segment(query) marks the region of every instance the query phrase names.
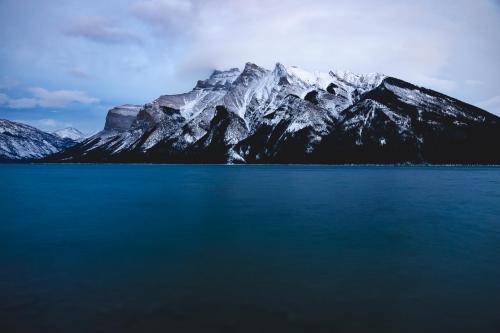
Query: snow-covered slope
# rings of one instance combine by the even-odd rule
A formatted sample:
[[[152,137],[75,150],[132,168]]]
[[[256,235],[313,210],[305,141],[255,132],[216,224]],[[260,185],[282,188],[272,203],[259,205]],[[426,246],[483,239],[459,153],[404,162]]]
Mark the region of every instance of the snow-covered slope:
[[[44,132],[33,127],[23,124],[7,120],[0,119],[0,161],[23,160],[27,160],[38,159],[60,151],[77,143],[73,140],[63,139],[58,136]]]
[[[82,141],[86,136],[82,132],[75,128],[71,127],[66,127],[68,128],[61,129],[56,131],[52,133],[62,139],[69,139],[73,141],[78,142]]]
[[[288,67],[278,63],[273,69],[266,69],[248,62],[241,71],[235,68],[225,71],[215,70],[209,78],[198,82],[193,90],[183,94],[162,96],[143,106],[122,106],[110,110],[104,130],[56,157],[60,161],[93,161],[180,162],[290,163],[409,162],[454,162],[459,160],[481,163],[500,161],[499,155],[483,149],[481,153],[474,153],[476,145],[483,145],[483,140],[491,141],[490,146],[498,147],[498,117],[445,95],[379,74],[357,74],[345,71],[311,72],[295,67]]]

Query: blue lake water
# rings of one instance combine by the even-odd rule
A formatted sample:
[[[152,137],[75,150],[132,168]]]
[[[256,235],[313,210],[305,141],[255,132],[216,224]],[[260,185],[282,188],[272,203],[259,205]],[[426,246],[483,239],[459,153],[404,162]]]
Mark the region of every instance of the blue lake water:
[[[244,166],[82,165],[0,165],[0,332],[282,332],[500,332],[500,168],[420,167]]]

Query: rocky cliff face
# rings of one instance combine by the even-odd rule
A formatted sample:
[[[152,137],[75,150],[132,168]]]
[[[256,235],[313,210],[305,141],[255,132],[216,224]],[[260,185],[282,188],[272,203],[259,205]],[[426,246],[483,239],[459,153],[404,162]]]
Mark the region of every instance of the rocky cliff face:
[[[103,130],[109,132],[113,131],[118,133],[127,131],[131,126],[136,119],[139,112],[142,106],[128,105],[124,105],[115,107],[109,111],[106,118],[106,122]]]
[[[480,163],[500,163],[500,119],[485,111],[434,91],[379,74],[360,75],[348,72],[332,71],[328,73],[310,72],[294,67],[288,67],[278,64],[271,71],[249,63],[241,70],[215,71],[207,80],[199,81],[193,90],[185,94],[161,96],[156,100],[141,107],[125,106],[110,110],[104,131],[51,158],[56,161],[101,162],[156,162],[173,163],[188,162],[211,163]]]

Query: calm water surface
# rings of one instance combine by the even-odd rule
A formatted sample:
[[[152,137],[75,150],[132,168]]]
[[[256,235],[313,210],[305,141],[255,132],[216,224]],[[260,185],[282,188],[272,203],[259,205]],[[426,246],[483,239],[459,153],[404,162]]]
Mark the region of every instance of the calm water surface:
[[[83,165],[0,165],[0,332],[82,332],[474,332],[500,332],[500,168],[410,167],[235,166]]]

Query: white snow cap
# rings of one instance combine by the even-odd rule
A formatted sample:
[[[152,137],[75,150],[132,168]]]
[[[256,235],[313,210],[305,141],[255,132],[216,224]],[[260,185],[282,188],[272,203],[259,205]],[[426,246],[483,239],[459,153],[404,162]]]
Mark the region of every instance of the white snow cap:
[[[79,141],[85,138],[86,137],[84,133],[73,127],[68,127],[56,131],[51,134],[53,134],[63,139],[70,139],[75,141]]]

